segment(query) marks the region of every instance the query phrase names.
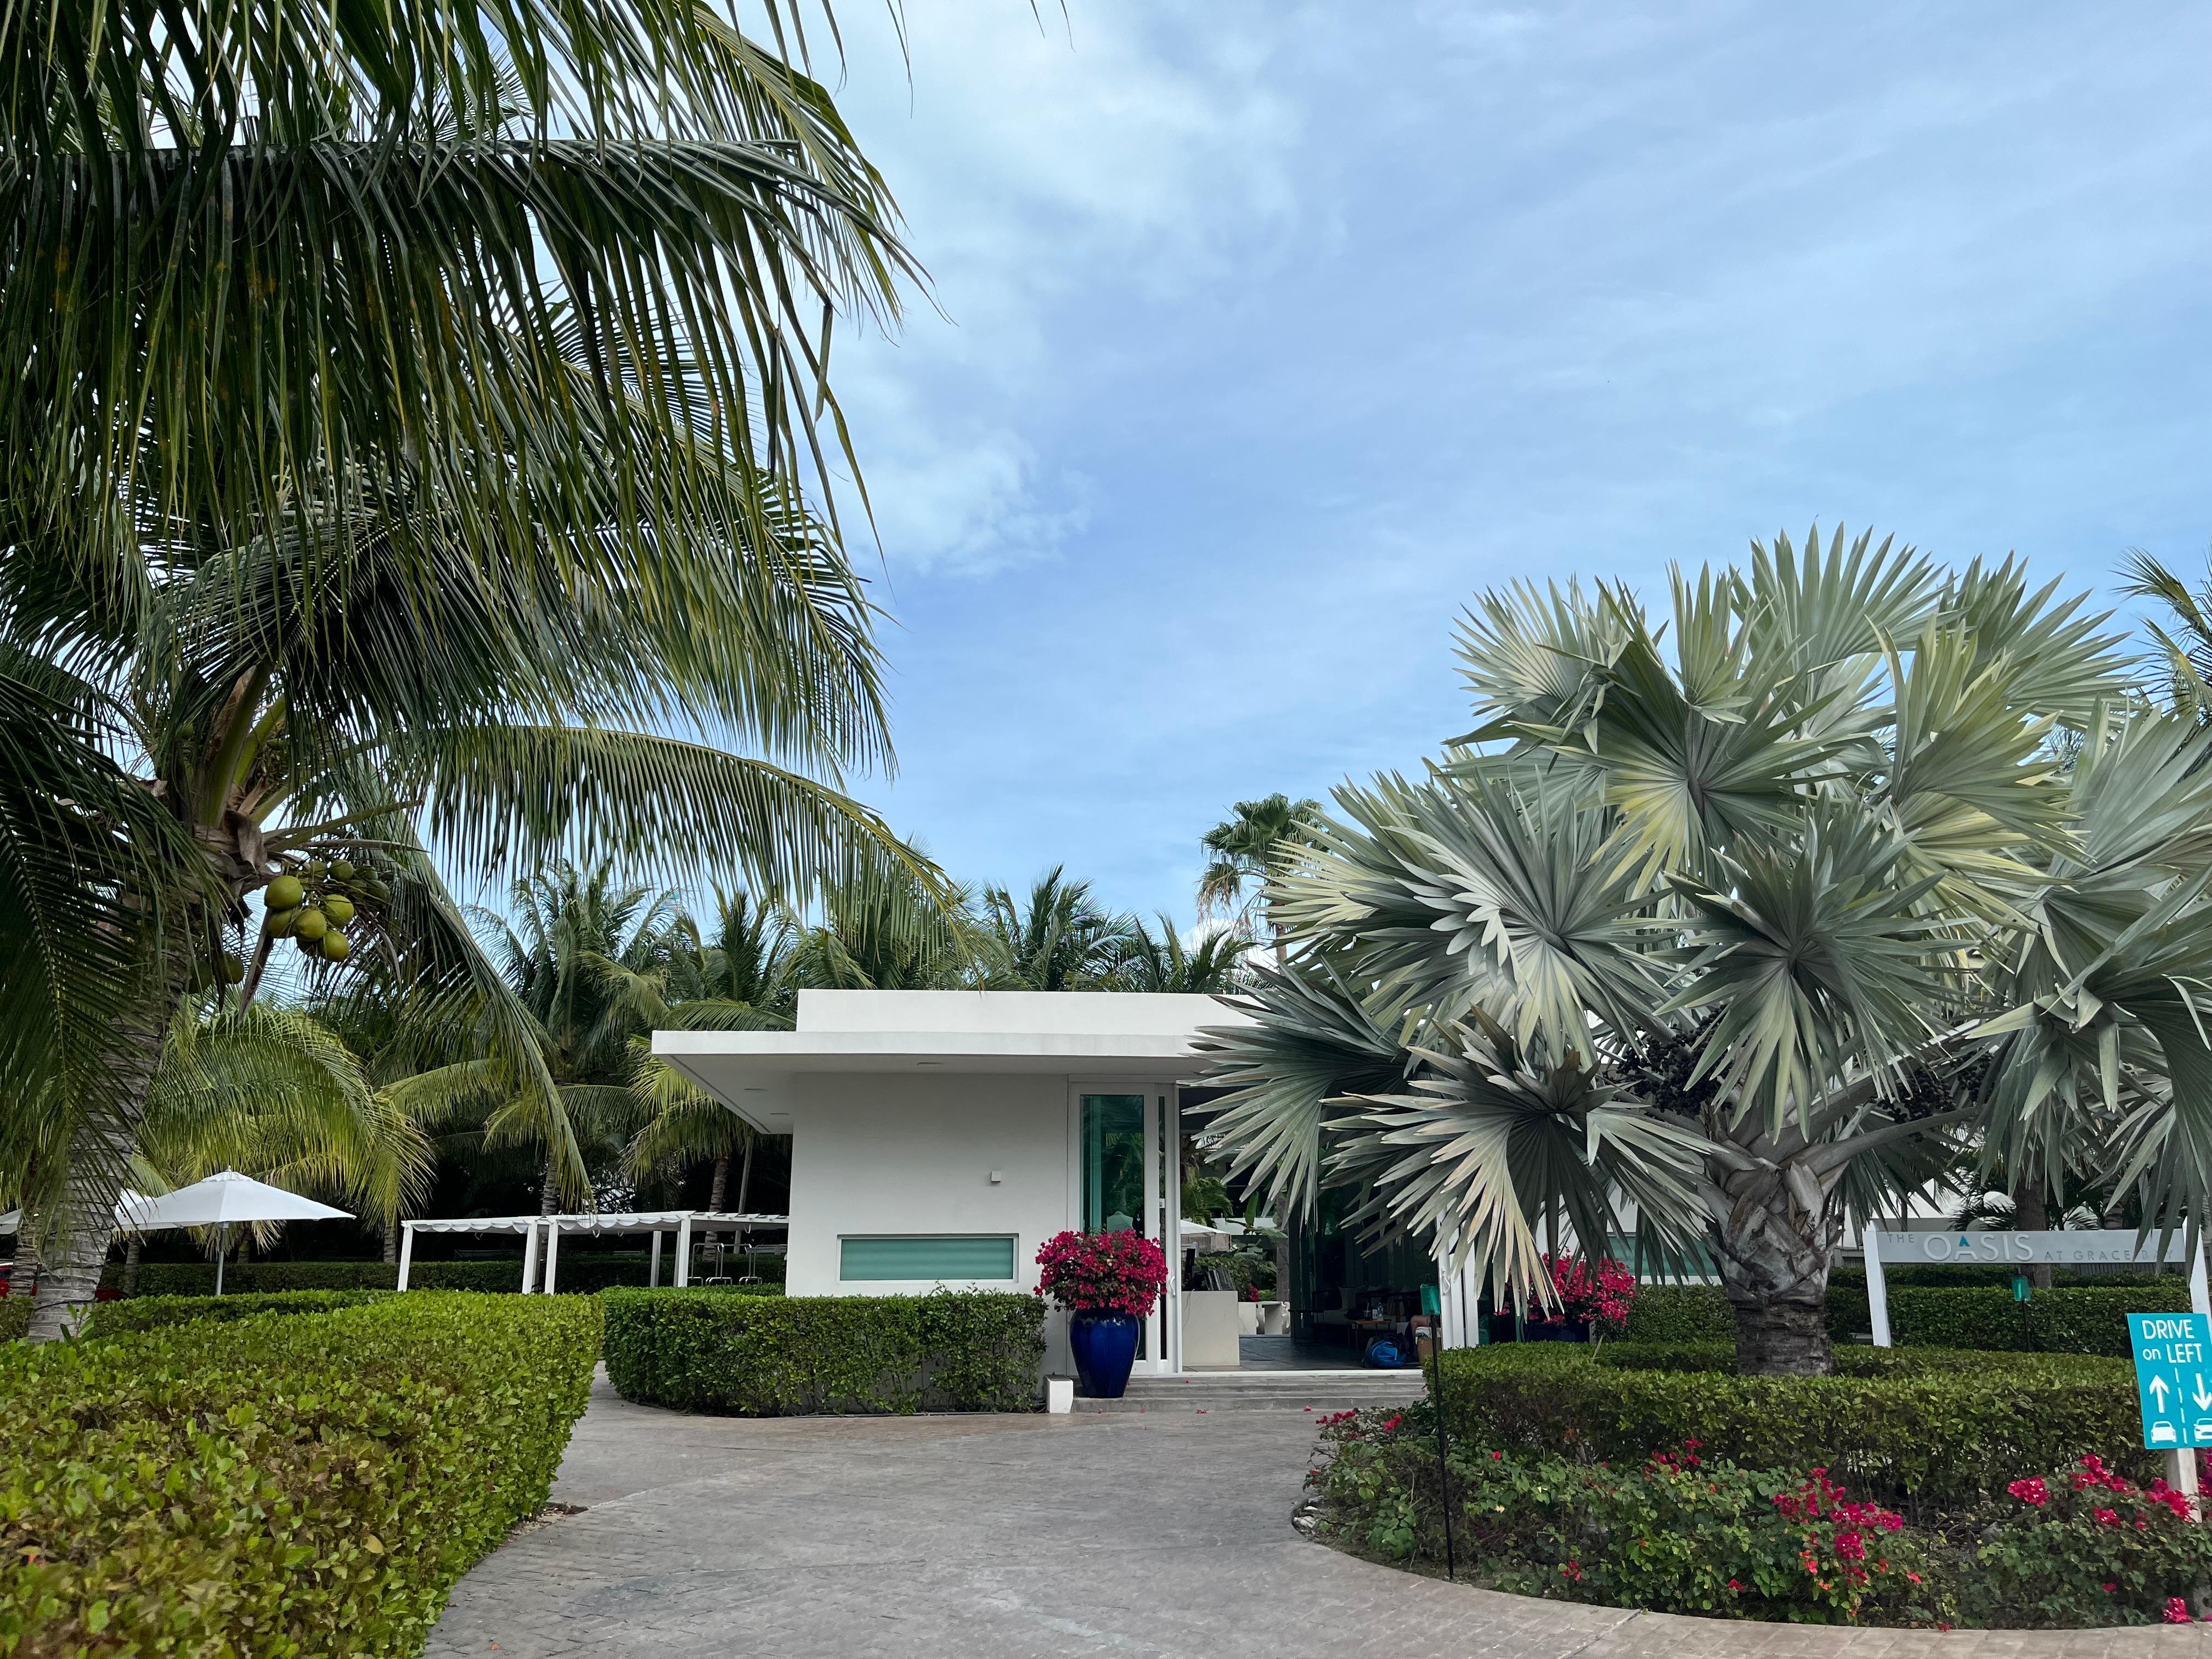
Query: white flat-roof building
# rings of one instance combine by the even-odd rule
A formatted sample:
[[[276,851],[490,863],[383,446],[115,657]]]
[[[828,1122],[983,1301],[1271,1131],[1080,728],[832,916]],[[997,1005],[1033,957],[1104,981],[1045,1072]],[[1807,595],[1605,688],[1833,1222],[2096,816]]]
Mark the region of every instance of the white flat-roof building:
[[[952,1289],[1027,1291],[1036,1286],[1038,1246],[1060,1231],[1133,1227],[1164,1244],[1172,1275],[1179,1263],[1181,1091],[1203,1067],[1193,1042],[1201,1027],[1241,1024],[1247,1017],[1212,997],[1160,994],[807,990],[800,994],[793,1031],[656,1031],[653,1050],[763,1132],[792,1136],[787,1292],[793,1295],[882,1295]],[[1147,1327],[1139,1370],[1158,1374],[1183,1369],[1183,1298],[1175,1279]],[[1070,1370],[1060,1316],[1048,1322],[1048,1370]]]

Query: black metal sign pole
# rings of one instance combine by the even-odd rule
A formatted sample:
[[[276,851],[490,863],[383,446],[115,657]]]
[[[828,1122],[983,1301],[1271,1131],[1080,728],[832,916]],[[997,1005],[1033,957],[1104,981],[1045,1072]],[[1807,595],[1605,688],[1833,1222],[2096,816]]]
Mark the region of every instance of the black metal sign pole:
[[[1440,1492],[1443,1510],[1448,1580],[1455,1579],[1455,1552],[1451,1500],[1449,1497],[1447,1453],[1447,1433],[1441,1367],[1443,1328],[1442,1311],[1443,1285],[1439,1282],[1437,1323],[1432,1329],[1431,1356],[1431,1391],[1438,1448]]]

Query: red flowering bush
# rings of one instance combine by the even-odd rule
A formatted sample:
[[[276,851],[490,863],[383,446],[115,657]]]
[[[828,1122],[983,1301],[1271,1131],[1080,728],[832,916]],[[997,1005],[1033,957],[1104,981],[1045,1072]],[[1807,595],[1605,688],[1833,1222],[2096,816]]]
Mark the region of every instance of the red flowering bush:
[[[1638,1285],[1634,1273],[1625,1265],[1611,1258],[1546,1258],[1561,1318],[1588,1323],[1595,1335],[1617,1334],[1625,1330]]]
[[[1044,1243],[1036,1258],[1042,1272],[1037,1291],[1071,1310],[1125,1313],[1142,1318],[1152,1311],[1167,1280],[1167,1261],[1160,1245],[1132,1229],[1097,1233],[1064,1231]]]
[[[1694,1438],[1632,1468],[1453,1443],[1449,1487],[1462,1575],[1489,1588],[1605,1605],[1786,1621],[1992,1627],[2087,1627],[2188,1621],[2191,1587],[2212,1577],[2212,1528],[2189,1522],[2187,1499],[2159,1480],[2140,1489],[2091,1455],[2064,1474],[2025,1477],[1969,1510],[1923,1512],[1914,1523],[1881,1504],[1854,1500],[1824,1468],[1801,1476],[1749,1469],[1711,1455]],[[1322,1454],[1308,1481],[1319,1493],[1316,1535],[1386,1561],[1432,1563],[1443,1556],[1443,1498],[1430,1411],[1419,1406],[1401,1414],[1344,1413],[1322,1420]]]

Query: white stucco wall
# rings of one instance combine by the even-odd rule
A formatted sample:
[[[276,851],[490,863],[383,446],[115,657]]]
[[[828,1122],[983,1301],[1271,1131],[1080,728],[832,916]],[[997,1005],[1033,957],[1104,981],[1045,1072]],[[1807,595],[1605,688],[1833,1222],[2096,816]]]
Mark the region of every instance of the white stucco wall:
[[[933,1282],[840,1280],[839,1239],[850,1234],[1013,1233],[1016,1237],[1016,1281],[956,1281],[951,1288],[1027,1289],[1036,1283],[1035,1255],[1043,1239],[1069,1225],[1068,1085],[1052,1076],[948,1073],[940,1077],[833,1074],[793,1079],[801,1101],[793,1131],[788,1290],[797,1295],[884,1294],[931,1289]]]
[[[940,1076],[830,1074],[793,1079],[802,1103],[793,1127],[787,1291],[791,1296],[927,1293],[938,1282],[841,1280],[840,1238],[851,1234],[1013,1233],[1016,1279],[946,1281],[951,1290],[1029,1291],[1036,1284],[1036,1253],[1043,1240],[1072,1225],[1068,1082],[1061,1076],[950,1073]],[[1062,1315],[1048,1315],[1046,1370],[1057,1374],[1072,1371]]]

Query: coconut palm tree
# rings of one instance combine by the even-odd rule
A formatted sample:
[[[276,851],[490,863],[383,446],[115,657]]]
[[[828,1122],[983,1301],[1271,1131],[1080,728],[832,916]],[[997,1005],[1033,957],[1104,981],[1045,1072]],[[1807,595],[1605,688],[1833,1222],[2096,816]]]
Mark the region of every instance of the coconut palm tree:
[[[1227,928],[1216,928],[1193,944],[1186,944],[1170,917],[1163,913],[1158,916],[1158,935],[1139,921],[1114,975],[1117,987],[1133,991],[1223,995],[1247,989],[1250,976],[1243,959],[1252,948],[1252,940]]]
[[[1419,778],[1342,787],[1316,852],[1282,880],[1276,916],[1300,954],[1259,977],[1250,1026],[1211,1037],[1231,1097],[1208,1136],[1279,1206],[1304,1210],[1323,1182],[1354,1191],[1367,1224],[1418,1234],[1525,1295],[1544,1296],[1543,1247],[1597,1243],[1628,1226],[1660,1257],[1710,1250],[1736,1313],[1739,1363],[1748,1371],[1820,1371],[1830,1364],[1822,1315],[1828,1264],[1846,1214],[1869,1215],[1972,1154],[1985,1167],[2057,1175],[2087,1113],[2110,1119],[2116,1180],[2136,1191],[2148,1226],[2191,1225],[2212,1198],[2212,1063],[2191,990],[2212,973],[2212,735],[2142,702],[2105,618],[2028,581],[2017,559],[1947,573],[1910,550],[1836,535],[1753,547],[1748,566],[1673,577],[1672,653],[1626,588],[1520,587],[1482,597],[1461,630],[1480,726]]]
[[[884,189],[805,64],[797,16],[771,0],[767,46],[707,9],[621,0],[582,12],[479,0],[361,9],[313,0],[259,8],[27,3],[0,17],[7,169],[0,179],[0,334],[20,372],[0,428],[0,1089],[53,1108],[8,1127],[0,1150],[51,1268],[33,1336],[58,1335],[88,1301],[107,1243],[109,1197],[137,1145],[177,998],[197,975],[234,968],[251,1001],[271,945],[251,946],[248,894],[299,881],[262,937],[308,944],[313,981],[356,951],[420,1018],[471,1030],[561,1140],[560,1105],[526,1018],[476,945],[422,848],[428,836],[479,878],[550,850],[715,863],[774,892],[906,855],[839,787],[848,772],[888,758],[869,605],[842,548],[823,454],[844,447],[827,372],[831,316],[895,317],[906,259]]]
[[[1108,988],[1135,942],[1139,927],[1134,917],[1106,910],[1093,899],[1089,881],[1067,879],[1063,866],[1055,867],[1033,883],[1025,906],[1004,887],[990,887],[985,891],[983,926],[979,940],[986,982],[992,988],[1053,991]]]
[[[1200,839],[1209,860],[1199,882],[1198,903],[1201,919],[1224,915],[1247,935],[1254,930],[1254,906],[1264,901],[1269,881],[1298,850],[1313,843],[1312,826],[1322,815],[1321,802],[1309,798],[1292,802],[1280,791],[1258,800],[1237,802],[1233,816],[1209,830]]]

